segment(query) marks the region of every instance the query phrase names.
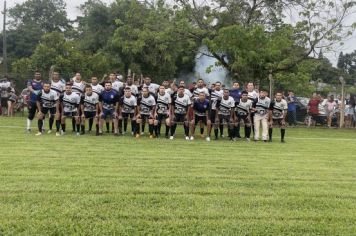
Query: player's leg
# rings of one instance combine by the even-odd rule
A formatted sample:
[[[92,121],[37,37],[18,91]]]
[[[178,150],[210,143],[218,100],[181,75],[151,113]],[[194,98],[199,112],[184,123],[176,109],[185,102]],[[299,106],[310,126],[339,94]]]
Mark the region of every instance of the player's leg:
[[[42,133],[43,125],[43,121],[45,117],[48,112],[48,108],[42,108],[41,110],[41,114],[42,115],[38,114],[38,133],[35,135],[41,135]]]
[[[276,121],[277,120],[273,120],[272,123],[273,124],[269,124],[268,133],[269,138],[269,142],[272,142],[273,128],[273,126]]]
[[[149,117],[146,119],[146,123],[147,121],[149,125],[149,130],[150,138],[151,138],[155,137],[153,136],[154,128],[154,121],[153,117]]]
[[[259,133],[260,127],[261,117],[259,116],[254,116],[254,140],[257,141],[259,140]]]
[[[264,116],[261,121],[262,123],[262,140],[266,142],[267,142],[268,138],[268,123],[267,116]]]
[[[281,135],[281,142],[284,143],[285,141],[285,133],[286,129],[285,131],[286,127],[285,122],[282,122],[282,120],[280,120],[279,123]]]
[[[247,141],[250,141],[251,129],[251,121],[247,116],[245,117],[244,118],[244,125],[245,137]],[[241,120],[241,118],[238,119]]]
[[[191,139],[192,140],[194,139],[195,129],[196,126],[199,122],[199,117],[196,115],[195,114],[194,121],[192,119],[190,122],[190,131],[189,131]],[[201,125],[200,123],[200,127],[201,129]]]
[[[30,132],[31,130],[31,124],[33,119],[34,119],[36,112],[36,110],[37,108],[35,103],[29,102],[28,105],[28,115],[26,128],[27,132]]]
[[[170,118],[166,118],[165,121],[165,128],[166,126],[165,133],[165,137],[168,138],[169,136],[170,126],[170,122],[171,124]]]
[[[143,117],[136,119],[136,138],[139,138],[141,133],[140,132],[140,127],[142,123],[143,120],[141,118]]]
[[[171,127],[170,132],[171,134],[170,139],[173,139],[174,137],[177,125],[177,124],[178,119],[176,118],[180,115],[176,114],[175,113],[174,119],[171,120]]]
[[[85,123],[88,118],[90,120],[89,114],[88,112],[84,112],[84,117],[81,118],[80,123],[81,135],[84,135],[85,133]]]

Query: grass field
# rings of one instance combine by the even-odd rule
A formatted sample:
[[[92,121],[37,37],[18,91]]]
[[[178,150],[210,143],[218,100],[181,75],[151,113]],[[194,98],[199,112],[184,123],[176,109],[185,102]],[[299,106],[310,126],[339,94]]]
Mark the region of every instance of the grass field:
[[[186,141],[181,138],[174,140],[149,140],[146,136],[138,140],[130,137],[96,136],[85,136],[77,137],[71,134],[58,138],[52,134],[39,137],[24,133],[25,118],[0,118],[0,235],[113,235],[310,235],[356,235],[356,130],[298,129],[287,129],[285,145],[278,142],[279,130],[274,130],[274,143],[233,142],[222,140],[208,143],[203,140]]]

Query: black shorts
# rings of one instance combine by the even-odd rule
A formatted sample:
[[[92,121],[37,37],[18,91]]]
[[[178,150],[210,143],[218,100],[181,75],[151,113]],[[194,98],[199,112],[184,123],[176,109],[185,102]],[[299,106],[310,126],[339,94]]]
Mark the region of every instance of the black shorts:
[[[200,121],[205,125],[207,125],[207,117],[205,116],[201,116],[195,115],[195,125],[197,125]]]
[[[246,126],[250,126],[251,124],[251,119],[248,119],[248,115],[236,115],[237,119],[237,123],[241,123],[242,119],[245,125]]]
[[[229,124],[230,122],[230,118],[231,116],[230,115],[226,115],[218,114],[219,119],[219,123],[221,124],[225,122]]]
[[[213,125],[215,123],[216,117],[216,110],[211,110],[210,115],[210,119]]]
[[[282,123],[283,119],[273,119],[272,127],[273,126],[277,126],[277,124],[280,128],[284,128],[285,126],[285,121],[283,125]]]
[[[144,114],[139,115],[142,117],[140,119],[144,121],[146,120],[153,119],[153,118],[150,113],[150,115]]]
[[[28,104],[28,117],[31,121],[33,119],[36,113],[37,109],[37,104],[34,102],[29,101]]]
[[[47,115],[48,112],[50,112],[50,115],[53,116],[56,114],[56,107],[49,108],[45,107],[42,107],[41,112],[45,115]]]
[[[156,119],[160,122],[164,121],[168,118],[169,118],[168,114],[157,114],[157,115]]]
[[[64,112],[63,115],[63,117],[74,117],[78,116],[78,112]]]
[[[96,114],[96,112],[94,111],[84,111],[84,115],[86,119],[88,119],[95,118]]]
[[[177,122],[186,122],[187,121],[186,116],[186,114],[175,114],[174,119],[175,124]]]
[[[122,117],[125,119],[129,119],[127,118],[133,119],[134,117],[134,113],[122,113]]]

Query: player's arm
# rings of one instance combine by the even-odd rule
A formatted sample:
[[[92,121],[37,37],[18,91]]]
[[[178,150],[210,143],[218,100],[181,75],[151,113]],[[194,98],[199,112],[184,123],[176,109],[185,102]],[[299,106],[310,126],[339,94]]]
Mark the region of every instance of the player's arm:
[[[80,103],[80,108],[83,119],[85,117],[84,112],[84,102],[85,96],[81,96]]]
[[[31,81],[28,81],[27,85],[27,89],[32,93],[35,92],[35,91],[32,86]]]
[[[99,102],[100,116],[104,115],[103,114],[103,98],[101,94],[99,96]]]
[[[273,121],[273,112],[274,102],[271,102],[268,110],[268,120],[270,125],[272,125]]]

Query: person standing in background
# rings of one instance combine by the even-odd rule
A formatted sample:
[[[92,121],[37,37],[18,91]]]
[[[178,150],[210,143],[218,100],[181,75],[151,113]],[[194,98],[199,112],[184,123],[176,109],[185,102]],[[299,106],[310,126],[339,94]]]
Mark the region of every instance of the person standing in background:
[[[296,126],[297,124],[296,107],[296,100],[297,100],[295,96],[293,91],[289,91],[288,94],[287,98],[288,108],[288,120],[289,126],[293,126],[292,125]]]

